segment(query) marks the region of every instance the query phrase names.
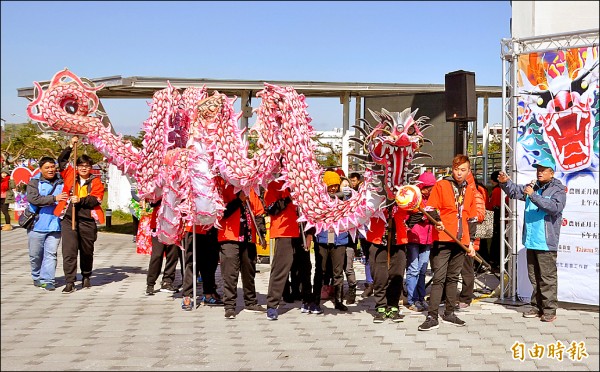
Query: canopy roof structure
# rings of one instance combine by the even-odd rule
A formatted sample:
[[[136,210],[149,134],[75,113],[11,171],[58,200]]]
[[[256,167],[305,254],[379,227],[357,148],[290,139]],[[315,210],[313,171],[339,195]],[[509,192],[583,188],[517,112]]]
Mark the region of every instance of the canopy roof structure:
[[[139,76],[123,77],[119,75],[107,77],[88,79],[97,84],[105,84],[104,88],[97,92],[98,98],[151,98],[156,91],[167,87],[168,82],[176,88],[199,87],[206,86],[210,95],[215,91],[228,95],[241,97],[251,96],[264,88],[264,80],[231,80],[196,78],[147,77]],[[362,97],[400,95],[427,93],[437,93],[444,92],[445,88],[444,84],[406,84],[384,83],[334,82],[290,81],[266,81],[269,83],[281,86],[292,86],[299,93],[309,97],[333,97],[356,96]],[[476,86],[476,97],[502,97],[502,86]],[[19,97],[33,99],[34,87],[17,88]],[[50,82],[40,82],[41,86]]]

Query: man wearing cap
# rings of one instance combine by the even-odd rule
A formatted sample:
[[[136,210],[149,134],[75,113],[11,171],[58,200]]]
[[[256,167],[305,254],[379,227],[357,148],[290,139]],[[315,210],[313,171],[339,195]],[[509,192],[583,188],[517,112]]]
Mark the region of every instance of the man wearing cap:
[[[517,185],[512,182],[506,173],[500,172],[498,179],[501,188],[511,198],[525,201],[525,208],[522,241],[527,251],[527,266],[529,279],[533,287],[531,298],[532,309],[522,315],[527,318],[540,317],[543,322],[551,322],[556,319],[557,299],[557,249],[562,221],[562,212],[566,203],[566,189],[562,182],[554,178],[555,166],[552,160],[543,160],[533,165],[536,169],[537,179],[526,185]]]

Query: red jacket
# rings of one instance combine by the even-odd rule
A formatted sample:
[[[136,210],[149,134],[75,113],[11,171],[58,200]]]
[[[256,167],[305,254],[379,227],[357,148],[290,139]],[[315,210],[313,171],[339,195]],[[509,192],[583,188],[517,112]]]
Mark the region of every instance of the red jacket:
[[[432,189],[430,196],[427,203],[427,207],[432,207],[438,210],[443,224],[446,229],[456,237],[458,237],[458,224],[456,200],[452,182],[446,178],[436,183]],[[469,230],[467,220],[473,217],[477,217],[477,208],[475,202],[475,188],[465,186],[465,191],[462,218],[461,217],[463,234],[460,240],[463,244],[468,246],[470,242]],[[446,241],[453,242],[454,240],[444,232],[433,229],[433,241]]]
[[[407,229],[405,222],[406,216],[406,211],[396,206],[393,207],[394,214],[395,232],[396,232],[395,241],[397,245],[405,244],[408,242]],[[386,231],[387,221],[379,218],[373,217],[371,220],[370,228],[367,232],[366,236],[366,240],[375,244],[383,244],[383,235]],[[388,212],[386,208],[383,212],[387,220]]]
[[[104,195],[105,189],[104,185],[98,177],[91,175],[82,187],[78,183],[74,190],[74,194],[80,197],[80,202],[76,207],[77,215],[86,218],[94,218],[101,224],[105,223],[105,217],[101,205]],[[64,180],[64,185],[63,190],[70,193],[73,188],[74,174],[74,169],[71,165],[60,173]],[[54,215],[61,216],[67,207],[67,201],[60,201],[55,208]],[[72,208],[69,207],[65,214],[72,215]]]
[[[270,238],[292,238],[300,236],[300,229],[297,220],[298,219],[297,208],[293,202],[289,201],[283,210],[276,207],[271,209],[277,209],[277,213],[272,215],[269,211],[270,218]],[[280,190],[284,183],[283,181],[274,181],[269,184],[265,193],[264,198],[265,205],[268,211],[269,207],[284,200],[290,196],[290,192],[287,188],[281,192]]]
[[[223,217],[220,223],[222,228],[218,230],[218,241],[220,242],[231,241],[240,242],[244,241],[244,233],[241,229],[241,211],[247,207],[245,202],[241,206],[234,210],[232,214],[227,217]],[[237,195],[234,191],[233,185],[225,184],[224,179],[218,178],[217,183],[220,189],[223,200],[226,206],[230,203],[238,199]],[[249,203],[254,216],[259,216],[264,215],[265,211],[261,201],[256,193],[252,190],[248,198]],[[256,243],[257,230],[252,221],[248,219],[247,225],[251,230],[251,242]]]

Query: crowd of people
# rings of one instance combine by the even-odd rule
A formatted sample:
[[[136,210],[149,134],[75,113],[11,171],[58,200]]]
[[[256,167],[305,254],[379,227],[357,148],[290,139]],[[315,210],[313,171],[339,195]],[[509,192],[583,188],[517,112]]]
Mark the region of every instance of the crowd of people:
[[[332,299],[335,311],[344,312],[355,302],[358,283],[354,269],[355,257],[362,257],[366,275],[362,297],[374,296],[373,323],[382,323],[387,319],[395,323],[402,322],[404,317],[401,305],[408,311],[427,313],[425,320],[418,328],[421,332],[438,328],[440,322],[462,327],[466,324],[455,312],[469,306],[472,300],[476,266],[474,260],[480,243],[476,233],[478,223],[482,223],[488,210],[494,210],[494,232],[490,253],[498,255],[494,239],[499,239],[500,188],[504,190],[508,197],[525,201],[524,245],[527,249],[529,277],[534,288],[531,303],[534,308],[524,317],[540,317],[542,321],[550,322],[556,319],[556,248],[566,196],[563,185],[555,178],[552,164],[536,164],[538,181],[528,185],[516,185],[502,172],[494,172],[491,177],[494,187],[489,198],[486,188],[479,185],[472,175],[469,158],[462,154],[453,158],[451,174],[438,180],[430,171],[424,171],[415,181],[422,194],[421,204],[416,210],[405,210],[393,202],[382,210],[384,218],[372,217],[364,234],[353,237],[347,232],[306,230],[298,221],[299,211],[282,181],[273,181],[261,196],[252,191],[247,195],[219,178],[217,183],[225,204],[225,210],[219,222],[220,228],[187,225],[183,247],[163,244],[153,235],[145,295],[154,295],[156,282],[163,271],[159,291],[171,293],[182,291],[181,310],[190,311],[198,300],[194,298],[194,273],[201,278],[203,292],[199,300],[204,305],[223,306],[225,319],[235,319],[238,279],[241,274],[244,311],[266,313],[267,320],[278,320],[281,301],[301,300],[300,311],[307,314],[323,314],[322,301]],[[66,284],[61,293],[68,294],[75,292],[78,254],[82,289],[90,288],[97,226],[105,221],[101,206],[105,185],[89,171],[94,162],[85,154],[75,158],[74,167],[67,162],[79,138],[73,135],[70,144],[56,160],[46,156],[39,160],[40,173],[32,178],[27,187],[29,207],[38,217],[28,230],[29,254],[33,284],[47,291],[54,291],[58,247],[62,241],[63,266]],[[267,215],[270,220],[269,233],[273,248],[266,307],[258,303],[255,283],[258,243],[265,245]],[[330,198],[347,199],[362,186],[361,174],[351,173],[347,179],[342,171],[326,170],[322,178]],[[174,284],[177,262],[181,262],[182,288]],[[9,195],[4,186],[7,175],[2,171],[2,210]],[[155,228],[159,202],[153,204],[150,230]],[[425,280],[428,265],[433,275],[428,299]],[[221,297],[215,277],[219,263],[223,283]],[[458,284],[462,276],[462,291],[458,294]],[[310,255],[311,248],[314,253],[314,271]],[[344,294],[344,276],[349,293]],[[132,187],[134,201],[137,196]]]

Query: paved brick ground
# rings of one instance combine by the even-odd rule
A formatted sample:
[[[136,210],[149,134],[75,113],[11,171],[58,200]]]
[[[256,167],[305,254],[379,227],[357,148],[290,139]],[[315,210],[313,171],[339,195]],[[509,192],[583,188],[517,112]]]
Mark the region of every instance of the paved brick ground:
[[[240,312],[235,320],[225,320],[223,307],[202,307],[190,312],[180,310],[181,295],[161,293],[148,297],[144,296],[148,256],[137,255],[129,235],[101,233],[97,242],[91,290],[79,290],[67,296],[61,293],[64,282],[60,252],[57,273],[58,290],[48,293],[32,285],[25,231],[20,228],[1,234],[1,370],[8,370],[479,370],[599,370],[599,308],[562,303],[558,313],[558,320],[549,324],[520,316],[529,307],[504,305],[484,298],[459,315],[468,324],[461,328],[441,324],[439,329],[421,333],[416,328],[425,319],[423,314],[404,311],[407,315],[403,323],[372,324],[373,298],[361,299],[346,313],[337,312],[330,301],[324,303],[325,315],[309,315],[299,312],[300,303],[283,304],[278,321],[267,321],[264,314]],[[559,340],[566,347],[562,361],[546,356],[534,358],[527,353],[535,345],[556,345]],[[256,280],[259,302],[265,305],[268,282],[268,265],[260,265]],[[576,350],[588,354],[579,360],[571,358],[566,351],[573,341],[586,345]],[[523,360],[515,360],[511,348],[516,342],[521,343],[526,354]],[[364,265],[356,264],[358,278],[364,281]],[[238,310],[243,309],[240,290]]]

